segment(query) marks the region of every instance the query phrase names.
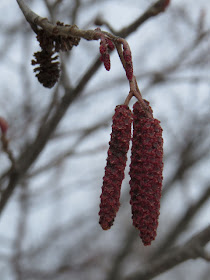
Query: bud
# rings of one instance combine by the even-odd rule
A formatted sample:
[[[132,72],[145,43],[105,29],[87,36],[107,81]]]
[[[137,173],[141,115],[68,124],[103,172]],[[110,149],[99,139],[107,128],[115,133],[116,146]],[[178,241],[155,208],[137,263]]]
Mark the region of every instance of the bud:
[[[101,36],[100,47],[99,49],[101,54],[100,60],[104,63],[104,66],[107,71],[109,71],[111,67],[110,58],[109,52],[107,51],[112,50],[114,49],[114,45],[111,40],[107,38],[102,34]]]
[[[100,44],[100,52],[103,56],[107,51],[107,49],[106,45],[105,45],[101,43]]]
[[[130,80],[131,82],[133,75],[133,67],[132,58],[131,51],[128,44],[124,42],[123,47],[123,55],[125,62],[125,67],[126,75],[129,81]]]
[[[112,41],[110,40],[112,39],[106,38],[105,39],[109,50],[112,51],[116,48],[115,47]]]
[[[102,55],[100,59],[101,59],[101,60],[104,64],[105,69],[108,71],[109,71],[111,67],[110,56],[108,53],[106,53]]]
[[[127,158],[127,154],[129,147],[129,143],[131,138],[131,134],[132,114],[130,110],[127,105],[120,105],[115,108],[115,113],[113,117],[112,131],[111,135],[111,139],[109,143],[109,147],[107,160],[107,164],[105,168],[105,174],[103,178],[103,182],[100,207],[99,215],[100,217],[99,223],[104,230],[109,229],[112,225],[116,216],[116,214],[119,209],[120,204],[119,200],[120,200],[121,185],[124,178],[124,171],[126,164]]]
[[[2,117],[0,117],[0,127],[2,134],[6,134],[8,128],[8,124],[6,120]]]
[[[131,198],[130,201],[132,212],[133,225],[140,231],[140,236],[145,246],[150,244],[155,239],[158,223],[162,183],[163,159],[163,148],[162,129],[158,120],[153,118],[154,117],[149,118],[139,102],[136,102],[133,107],[133,115],[134,119],[133,128],[133,134],[131,154],[130,175],[131,178],[130,183],[130,194]],[[147,108],[151,115],[152,111],[147,101],[144,102]]]

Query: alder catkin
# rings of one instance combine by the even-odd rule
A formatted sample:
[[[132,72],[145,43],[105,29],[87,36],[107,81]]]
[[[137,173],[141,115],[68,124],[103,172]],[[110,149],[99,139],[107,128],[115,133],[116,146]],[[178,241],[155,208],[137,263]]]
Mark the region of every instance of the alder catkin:
[[[114,46],[110,39],[108,39],[103,36],[102,35],[100,43],[100,47],[99,49],[101,54],[100,59],[104,64],[105,69],[108,71],[109,71],[111,67],[110,56],[108,51],[111,50],[113,50]]]
[[[115,108],[115,113],[113,117],[112,131],[111,135],[111,139],[109,143],[109,147],[107,160],[107,164],[105,168],[105,174],[103,178],[103,182],[100,207],[99,215],[100,217],[99,223],[104,230],[109,229],[112,225],[114,221],[116,214],[119,209],[120,204],[119,199],[120,199],[121,185],[124,178],[124,171],[126,164],[127,158],[127,154],[129,147],[129,143],[131,138],[131,134],[132,114],[130,110],[127,105],[120,105]]]
[[[150,245],[155,238],[158,225],[158,223],[162,183],[163,157],[163,146],[162,129],[158,120],[152,117],[152,109],[149,106],[147,100],[144,104],[148,107],[151,117],[149,117],[142,107],[140,102],[136,102],[133,107],[133,135],[131,153],[130,176],[131,177],[130,184],[130,194],[131,198],[130,201],[132,212],[133,225],[140,231],[140,236],[144,245]]]
[[[128,45],[129,44],[124,44],[123,47],[123,56],[125,60],[125,67],[126,75],[129,81],[131,81],[133,77],[133,67],[132,58],[131,51]]]

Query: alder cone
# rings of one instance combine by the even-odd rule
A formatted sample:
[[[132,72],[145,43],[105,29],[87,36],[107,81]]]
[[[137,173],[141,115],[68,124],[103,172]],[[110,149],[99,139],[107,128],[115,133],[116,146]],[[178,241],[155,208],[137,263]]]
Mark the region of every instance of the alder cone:
[[[133,225],[140,231],[140,236],[144,245],[150,245],[153,239],[155,239],[158,225],[158,223],[162,183],[163,157],[163,146],[162,129],[158,120],[153,118],[152,115],[152,111],[147,100],[144,104],[148,107],[148,111],[151,115],[149,118],[139,102],[136,102],[133,107],[133,116],[134,120],[133,125],[133,134],[131,154],[130,175],[131,178],[130,183],[130,194],[131,198],[130,201],[132,212]]]
[[[38,72],[36,76],[38,80],[43,86],[48,88],[52,88],[58,80],[60,75],[60,62],[57,60],[59,56],[55,54],[61,51],[70,51],[73,46],[77,46],[80,42],[80,38],[76,38],[69,36],[57,36],[51,35],[42,29],[37,32],[37,39],[39,42],[41,49],[41,51],[34,53],[35,60],[32,60],[32,65],[39,65],[34,70],[34,72]],[[57,26],[64,26],[62,22],[57,22]],[[65,25],[66,27],[70,25]]]
[[[112,225],[116,216],[117,211],[119,210],[120,202],[119,203],[121,189],[121,185],[124,178],[124,171],[126,164],[127,158],[127,154],[129,147],[129,143],[131,138],[131,134],[132,114],[130,110],[127,105],[120,105],[115,108],[115,113],[113,119],[111,138],[108,151],[107,164],[105,168],[105,174],[103,178],[103,182],[100,207],[99,215],[100,217],[99,223],[104,230],[109,229]]]
[[[73,47],[78,45],[80,41],[80,38],[69,36],[52,36],[51,34],[51,37],[53,41],[55,46],[55,50],[56,52],[63,51],[71,51],[71,50]],[[59,26],[71,27],[70,26],[70,25],[65,24],[59,21],[57,21],[56,25]]]
[[[50,88],[52,88],[58,80],[60,75],[60,70],[59,66],[60,64],[57,60],[58,56],[53,57],[54,53],[55,52],[48,52],[45,50],[40,51],[42,52],[35,52],[34,56],[36,60],[32,60],[32,65],[40,64],[39,65],[39,66],[34,69],[34,72],[38,72],[36,76],[41,84],[45,87]]]
[[[60,64],[58,60],[57,61],[58,57],[56,54],[54,50],[54,44],[53,37],[48,35],[45,31],[41,30],[39,30],[37,34],[37,39],[39,42],[41,49],[41,51],[34,53],[34,55],[35,59],[31,61],[32,66],[33,65],[38,65],[38,67],[34,68],[34,72],[37,72],[36,76],[38,80],[43,86],[48,88],[52,88],[58,80],[60,75]]]

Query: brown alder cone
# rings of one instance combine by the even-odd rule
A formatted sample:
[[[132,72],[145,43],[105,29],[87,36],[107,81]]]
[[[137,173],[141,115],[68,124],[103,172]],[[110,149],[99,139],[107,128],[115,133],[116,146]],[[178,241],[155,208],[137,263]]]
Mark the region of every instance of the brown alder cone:
[[[35,60],[32,60],[32,65],[40,65],[34,69],[34,72],[38,72],[36,76],[41,84],[45,87],[50,88],[52,88],[58,80],[60,75],[60,65],[59,61],[57,61],[58,56],[56,55],[55,55],[53,38],[48,35],[45,31],[41,30],[39,30],[37,34],[37,39],[40,43],[41,51],[34,53]]]
[[[130,175],[131,178],[130,183],[130,194],[131,198],[130,201],[132,212],[133,225],[140,231],[140,236],[144,245],[150,245],[155,238],[158,225],[158,223],[162,183],[163,157],[163,146],[162,129],[158,120],[152,117],[152,110],[149,106],[149,104],[146,100],[145,103],[148,107],[148,111],[151,113],[151,117],[148,117],[146,112],[143,109],[140,102],[136,102],[133,107],[133,116],[134,120],[133,127],[133,134],[131,154]]]
[[[32,60],[32,65],[40,65],[34,69],[34,72],[37,72],[36,76],[41,84],[45,87],[52,88],[58,80],[60,75],[60,62],[57,60],[59,56],[55,54],[61,51],[70,51],[73,46],[77,46],[80,42],[80,38],[76,38],[69,36],[54,36],[41,29],[37,33],[37,39],[39,42],[41,49],[41,51],[34,53],[35,60]],[[57,22],[57,26],[64,26],[62,22]],[[66,27],[70,25],[65,25]]]
[[[113,117],[112,131],[111,135],[111,139],[109,143],[109,147],[107,160],[107,164],[105,168],[105,174],[103,178],[103,182],[100,207],[99,215],[100,217],[99,223],[104,230],[109,229],[112,225],[114,221],[116,214],[119,209],[120,204],[119,199],[120,199],[121,185],[124,178],[124,171],[126,164],[127,158],[127,154],[129,147],[129,143],[131,138],[131,134],[132,114],[130,110],[127,105],[120,105],[115,108],[115,113]]]

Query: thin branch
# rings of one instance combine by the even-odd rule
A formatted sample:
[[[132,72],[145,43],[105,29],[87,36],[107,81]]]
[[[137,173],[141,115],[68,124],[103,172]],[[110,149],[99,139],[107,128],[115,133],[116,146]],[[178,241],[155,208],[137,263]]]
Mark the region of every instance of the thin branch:
[[[123,28],[119,31],[115,31],[113,27],[111,27],[109,23],[100,18],[98,18],[95,20],[95,24],[100,25],[104,25],[115,35],[124,38],[126,37],[135,31],[146,21],[152,17],[156,16],[162,12],[164,12],[166,8],[169,3],[169,1],[165,0],[158,0],[145,11],[143,15],[142,15],[138,18],[132,23],[128,26],[124,28]]]
[[[69,107],[76,98],[78,98],[82,91],[89,81],[99,68],[101,64],[100,60],[97,58],[96,60],[89,69],[84,75],[79,82],[75,89],[71,90],[67,89],[55,112],[44,126],[41,124],[38,135],[33,142],[27,146],[25,150],[22,153],[17,161],[16,168],[12,173],[11,171],[10,179],[8,185],[2,193],[0,203],[0,214],[1,214],[8,200],[12,194],[17,184],[38,157],[44,148],[52,134],[55,130],[60,121],[63,117]]]
[[[8,138],[7,138],[5,133],[4,132],[1,136],[0,140],[1,140],[3,150],[7,155],[10,161],[12,166],[10,167],[13,168],[14,168],[15,164],[15,159],[13,154],[12,151],[9,146],[9,142]]]
[[[59,156],[57,156],[54,158],[50,159],[50,161],[44,165],[38,168],[28,175],[28,177],[32,177],[44,172],[60,164],[66,159],[75,154],[75,150],[89,135],[99,129],[105,126],[110,119],[112,117],[110,117],[105,120],[87,129],[82,131],[80,136],[79,137],[76,142],[69,150],[59,154]]]
[[[167,253],[160,257],[155,261],[151,263],[147,266],[141,271],[134,274],[126,278],[126,280],[148,280],[153,278],[184,262],[188,260],[200,258],[205,258],[206,254],[202,252],[204,252],[204,248],[206,244],[210,241],[210,225],[203,230],[201,232],[194,236],[188,241],[182,245],[172,249]]]
[[[24,15],[27,21],[32,25],[38,26],[42,28],[47,32],[52,35],[57,36],[69,36],[82,38],[88,40],[98,40],[100,39],[100,35],[98,31],[96,30],[84,30],[80,29],[75,25],[65,26],[61,26],[55,25],[48,21],[48,19],[40,16],[35,13],[21,0],[17,0],[18,4]],[[117,37],[107,32],[101,32],[103,33],[111,38],[111,39],[115,40],[119,39]]]
[[[23,260],[22,248],[24,240],[26,233],[26,229],[28,214],[28,210],[27,191],[28,186],[24,183],[23,183],[19,200],[20,208],[20,210],[19,219],[17,227],[16,235],[13,246],[14,250],[13,261],[13,265],[16,278],[16,280],[19,280],[23,279],[22,274],[22,258]]]
[[[119,275],[121,266],[123,261],[128,255],[131,250],[136,238],[135,230],[132,228],[128,230],[128,231],[121,247],[112,261],[112,264],[111,269],[107,275],[106,280],[108,280],[119,279]]]
[[[166,249],[167,249],[173,244],[177,237],[181,235],[181,233],[185,230],[200,208],[209,200],[210,196],[210,185],[206,190],[198,200],[198,201],[191,205],[177,223],[172,227],[171,227],[169,232],[157,249],[152,255],[152,259],[154,259],[160,255],[160,254],[164,253]]]
[[[74,0],[75,4],[74,2],[74,9],[73,9],[71,17],[73,17],[71,19],[71,23],[74,24],[76,23],[76,21],[78,14],[79,9],[81,4],[81,0]]]

